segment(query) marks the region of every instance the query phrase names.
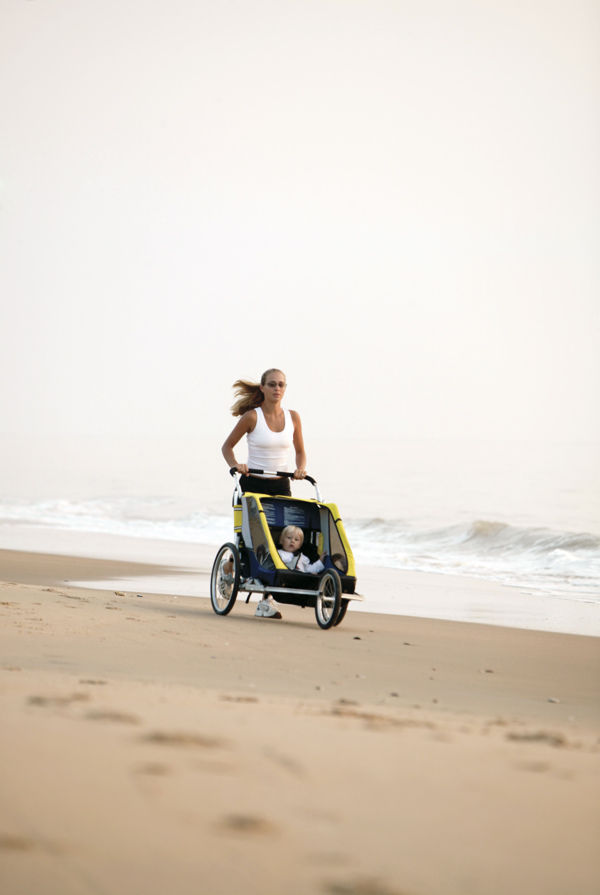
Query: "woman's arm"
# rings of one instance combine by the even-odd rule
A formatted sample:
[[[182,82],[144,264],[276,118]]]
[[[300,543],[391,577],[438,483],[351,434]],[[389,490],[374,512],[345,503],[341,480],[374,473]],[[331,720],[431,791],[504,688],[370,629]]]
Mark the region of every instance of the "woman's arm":
[[[243,436],[252,431],[256,424],[256,410],[248,410],[240,419],[222,446],[222,453],[230,469],[235,467],[240,474],[248,475],[248,468],[247,464],[238,464],[235,456],[234,449]]]
[[[299,415],[296,411],[290,411],[291,416],[294,424],[294,430],[293,443],[295,450],[295,455],[296,469],[293,478],[296,479],[304,478],[306,471],[306,455],[304,445],[301,422]]]

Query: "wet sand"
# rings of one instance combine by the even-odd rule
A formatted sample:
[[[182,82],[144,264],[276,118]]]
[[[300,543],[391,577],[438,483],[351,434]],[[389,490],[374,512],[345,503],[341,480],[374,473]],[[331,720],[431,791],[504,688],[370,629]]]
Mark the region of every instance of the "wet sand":
[[[73,587],[63,581],[164,575],[170,583],[177,570],[113,561],[0,551],[0,803],[0,880],[7,895],[89,893],[274,893],[341,895],[567,895],[596,895],[600,888],[600,638],[351,611],[339,628],[321,632],[311,610],[285,606],[282,621],[253,618],[254,606],[239,601],[228,618],[215,617],[207,600],[182,594]]]

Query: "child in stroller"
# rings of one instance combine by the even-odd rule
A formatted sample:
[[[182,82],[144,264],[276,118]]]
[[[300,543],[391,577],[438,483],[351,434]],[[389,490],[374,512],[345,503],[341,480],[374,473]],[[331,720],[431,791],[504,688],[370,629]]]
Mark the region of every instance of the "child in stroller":
[[[300,552],[304,539],[304,533],[301,528],[295,525],[287,525],[281,532],[279,542],[281,546],[278,549],[278,553],[288,569],[306,573],[319,573],[325,569],[323,561],[326,555],[325,551],[313,564],[306,555]],[[255,612],[256,616],[261,617],[282,618],[281,614],[273,602],[271,595],[267,595],[265,599],[260,601]]]
[[[305,554],[299,552],[304,540],[304,533],[301,528],[295,525],[288,525],[281,531],[280,540],[281,547],[277,550],[286,566],[290,569],[302,572],[315,573],[320,573],[325,568],[323,560],[327,555],[325,551],[312,565]]]

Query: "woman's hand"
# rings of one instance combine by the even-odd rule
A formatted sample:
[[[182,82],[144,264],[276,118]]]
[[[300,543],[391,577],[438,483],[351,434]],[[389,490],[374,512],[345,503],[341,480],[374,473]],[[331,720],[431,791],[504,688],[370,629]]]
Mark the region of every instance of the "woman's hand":
[[[237,464],[236,463],[235,468],[239,474],[243,475],[248,476],[249,472],[249,468],[248,468],[247,464]]]
[[[306,472],[304,468],[296,468],[293,477],[294,480],[304,479],[306,476]]]

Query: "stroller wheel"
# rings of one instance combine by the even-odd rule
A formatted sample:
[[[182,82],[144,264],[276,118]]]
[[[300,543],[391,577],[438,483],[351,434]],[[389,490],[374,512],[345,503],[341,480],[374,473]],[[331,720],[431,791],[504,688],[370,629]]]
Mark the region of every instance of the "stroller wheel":
[[[350,601],[347,599],[342,599],[340,609],[334,624],[337,626],[341,623],[345,615]]]
[[[340,610],[342,589],[341,581],[337,572],[329,568],[322,574],[319,584],[319,591],[316,600],[315,610],[317,623],[323,629],[327,629],[335,625]]]
[[[228,615],[236,601],[240,580],[240,559],[237,547],[231,543],[226,543],[219,549],[212,568],[210,587],[211,602],[214,612],[219,615]]]

